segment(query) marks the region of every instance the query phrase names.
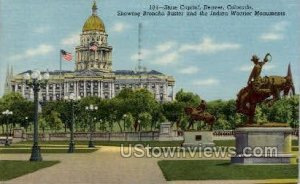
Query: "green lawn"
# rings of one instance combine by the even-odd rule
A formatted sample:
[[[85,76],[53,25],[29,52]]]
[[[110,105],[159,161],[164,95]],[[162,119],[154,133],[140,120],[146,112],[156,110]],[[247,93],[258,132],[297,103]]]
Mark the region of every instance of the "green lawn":
[[[218,160],[163,160],[158,162],[158,166],[159,165],[167,181],[178,180],[232,180],[271,179],[293,179],[297,178],[298,171],[298,167],[296,164],[290,165],[240,165],[230,164],[230,161]]]
[[[1,154],[10,153],[31,153],[31,148],[27,147],[23,148],[0,148],[0,152]],[[66,147],[62,147],[64,148],[41,148],[41,153],[66,153],[68,152],[68,148]],[[73,153],[91,153],[99,149],[93,148],[75,148],[75,152]]]
[[[59,163],[59,161],[46,161],[38,162],[22,161],[2,160],[0,160],[0,181],[4,181],[21,176],[26,174],[31,173],[43,168],[49,167],[55,164]]]
[[[182,142],[183,141],[94,141],[94,144],[97,146],[121,146],[122,143],[124,146],[128,146],[130,144],[133,146],[137,144],[150,145],[148,146],[155,147],[174,147],[181,146]],[[42,147],[55,146],[64,145],[68,145],[69,143],[69,141],[40,141],[39,145]],[[23,141],[25,142],[20,142],[11,146],[22,146],[31,146],[32,142],[33,141]],[[75,141],[76,145],[81,146],[88,145],[88,141]]]

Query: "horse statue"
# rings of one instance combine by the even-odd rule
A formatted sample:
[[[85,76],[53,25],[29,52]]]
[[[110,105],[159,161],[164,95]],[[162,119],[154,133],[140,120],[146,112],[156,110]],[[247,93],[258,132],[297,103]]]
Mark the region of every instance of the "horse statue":
[[[204,112],[205,108],[202,107],[204,106],[203,103],[205,101],[201,101],[203,102],[197,108],[189,107],[184,108],[185,114],[189,116],[190,116],[191,120],[189,124],[187,129],[190,129],[193,125],[195,120],[196,121],[204,121],[204,123],[210,125],[210,130],[212,130],[212,127],[216,119],[214,116],[207,112]],[[203,109],[199,109],[199,107],[201,108]]]
[[[241,89],[237,95],[236,105],[238,113],[242,113],[248,117],[248,122],[246,123],[250,124],[254,123],[255,110],[257,105],[258,104],[263,102],[269,104],[267,105],[272,105],[273,103],[281,98],[281,95],[286,96],[290,94],[291,91],[293,95],[295,94],[295,90],[293,82],[290,64],[289,63],[288,69],[287,76],[284,77],[280,76],[266,76],[261,79],[261,82],[260,89],[265,89],[269,91],[266,93],[260,93],[254,90],[254,86],[253,82],[251,82],[245,87]]]

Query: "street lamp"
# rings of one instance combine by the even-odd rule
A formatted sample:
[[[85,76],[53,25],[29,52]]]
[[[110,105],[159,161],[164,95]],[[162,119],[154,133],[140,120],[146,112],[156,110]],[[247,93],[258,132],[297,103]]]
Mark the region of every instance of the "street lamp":
[[[47,72],[42,75],[40,71],[36,70],[33,70],[31,74],[27,73],[24,74],[23,78],[25,81],[26,85],[33,89],[34,95],[34,133],[32,150],[31,154],[30,161],[42,161],[42,157],[40,152],[40,148],[38,145],[38,95],[39,97],[38,93],[40,89],[40,88],[45,87],[48,81],[49,77],[49,73]]]
[[[139,133],[141,130],[141,121],[139,119],[138,121]]]
[[[123,117],[123,119],[124,123],[123,121],[124,125],[124,133],[125,131],[125,122],[127,115],[128,114],[124,114]]]
[[[90,134],[88,147],[95,147],[93,141],[93,133],[94,129],[93,122],[93,118],[89,118],[91,119],[90,126]],[[92,111],[96,111],[98,110],[98,106],[94,106],[93,104],[90,105],[85,107],[86,110],[92,112]]]
[[[27,129],[29,125],[28,124],[28,117],[26,115],[25,120],[25,125],[26,131],[27,133]]]
[[[9,119],[9,115],[12,115],[13,113],[11,110],[10,112],[7,108],[7,110],[2,112],[3,115],[6,116],[6,137],[5,146],[9,146],[9,140],[8,142],[9,134],[8,129]]]
[[[75,109],[74,101],[79,100],[82,98],[79,96],[76,97],[74,93],[72,93],[68,96],[65,96],[64,98],[66,101],[70,101],[71,102],[72,110],[72,119],[70,129],[70,141],[69,146],[68,153],[73,153],[75,149],[74,134],[74,130],[75,118],[74,107]]]

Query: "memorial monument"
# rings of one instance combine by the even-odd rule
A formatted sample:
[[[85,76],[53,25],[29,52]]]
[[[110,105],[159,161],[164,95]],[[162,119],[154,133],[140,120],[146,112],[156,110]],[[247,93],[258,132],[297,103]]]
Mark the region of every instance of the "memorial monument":
[[[254,120],[256,106],[261,103],[266,103],[270,106],[276,101],[281,98],[280,94],[286,96],[291,92],[295,94],[290,64],[288,68],[287,76],[284,77],[280,76],[268,76],[262,77],[260,76],[263,66],[272,60],[271,54],[267,53],[262,62],[256,55],[253,55],[251,60],[254,64],[254,66],[248,80],[247,86],[241,89],[237,96],[236,106],[237,112],[247,116],[247,122],[241,127],[237,128],[235,132],[236,142],[236,155],[230,159],[232,163],[252,164],[265,163],[272,164],[285,163],[290,163],[293,156],[291,153],[291,134],[292,130],[286,122],[271,122],[261,125],[256,124],[255,119]]]
[[[194,108],[192,107],[188,107],[184,109],[186,114],[190,117],[190,122],[187,128],[187,131],[184,131],[184,141],[183,146],[186,147],[210,147],[214,146],[213,137],[212,127],[214,122],[216,118],[212,115],[204,110],[206,110],[206,101],[202,100],[198,107]],[[207,125],[209,126],[209,130],[200,130],[202,131],[191,130],[195,121],[202,121]]]

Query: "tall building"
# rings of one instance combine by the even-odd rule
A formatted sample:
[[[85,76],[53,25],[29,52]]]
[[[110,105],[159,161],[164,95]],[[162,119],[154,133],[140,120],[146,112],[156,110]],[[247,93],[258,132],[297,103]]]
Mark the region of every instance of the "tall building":
[[[157,101],[172,101],[174,97],[173,90],[175,83],[175,79],[171,76],[166,75],[155,70],[147,71],[119,70],[112,71],[112,55],[113,47],[108,44],[108,35],[106,32],[104,23],[97,14],[97,7],[95,1],[92,8],[92,14],[86,21],[83,26],[80,36],[80,43],[75,49],[76,53],[75,58],[75,67],[74,71],[62,71],[58,70],[49,72],[50,78],[46,87],[40,90],[39,98],[43,101],[49,101],[62,99],[66,95],[73,93],[77,96],[85,97],[88,96],[97,96],[103,98],[112,98],[118,94],[123,88],[130,88],[134,89],[143,88],[148,89],[154,96]],[[20,92],[25,97],[29,99],[33,99],[33,90],[27,86],[25,84],[23,77],[25,73],[30,73],[33,71],[29,70],[12,77],[10,81],[10,91]]]

